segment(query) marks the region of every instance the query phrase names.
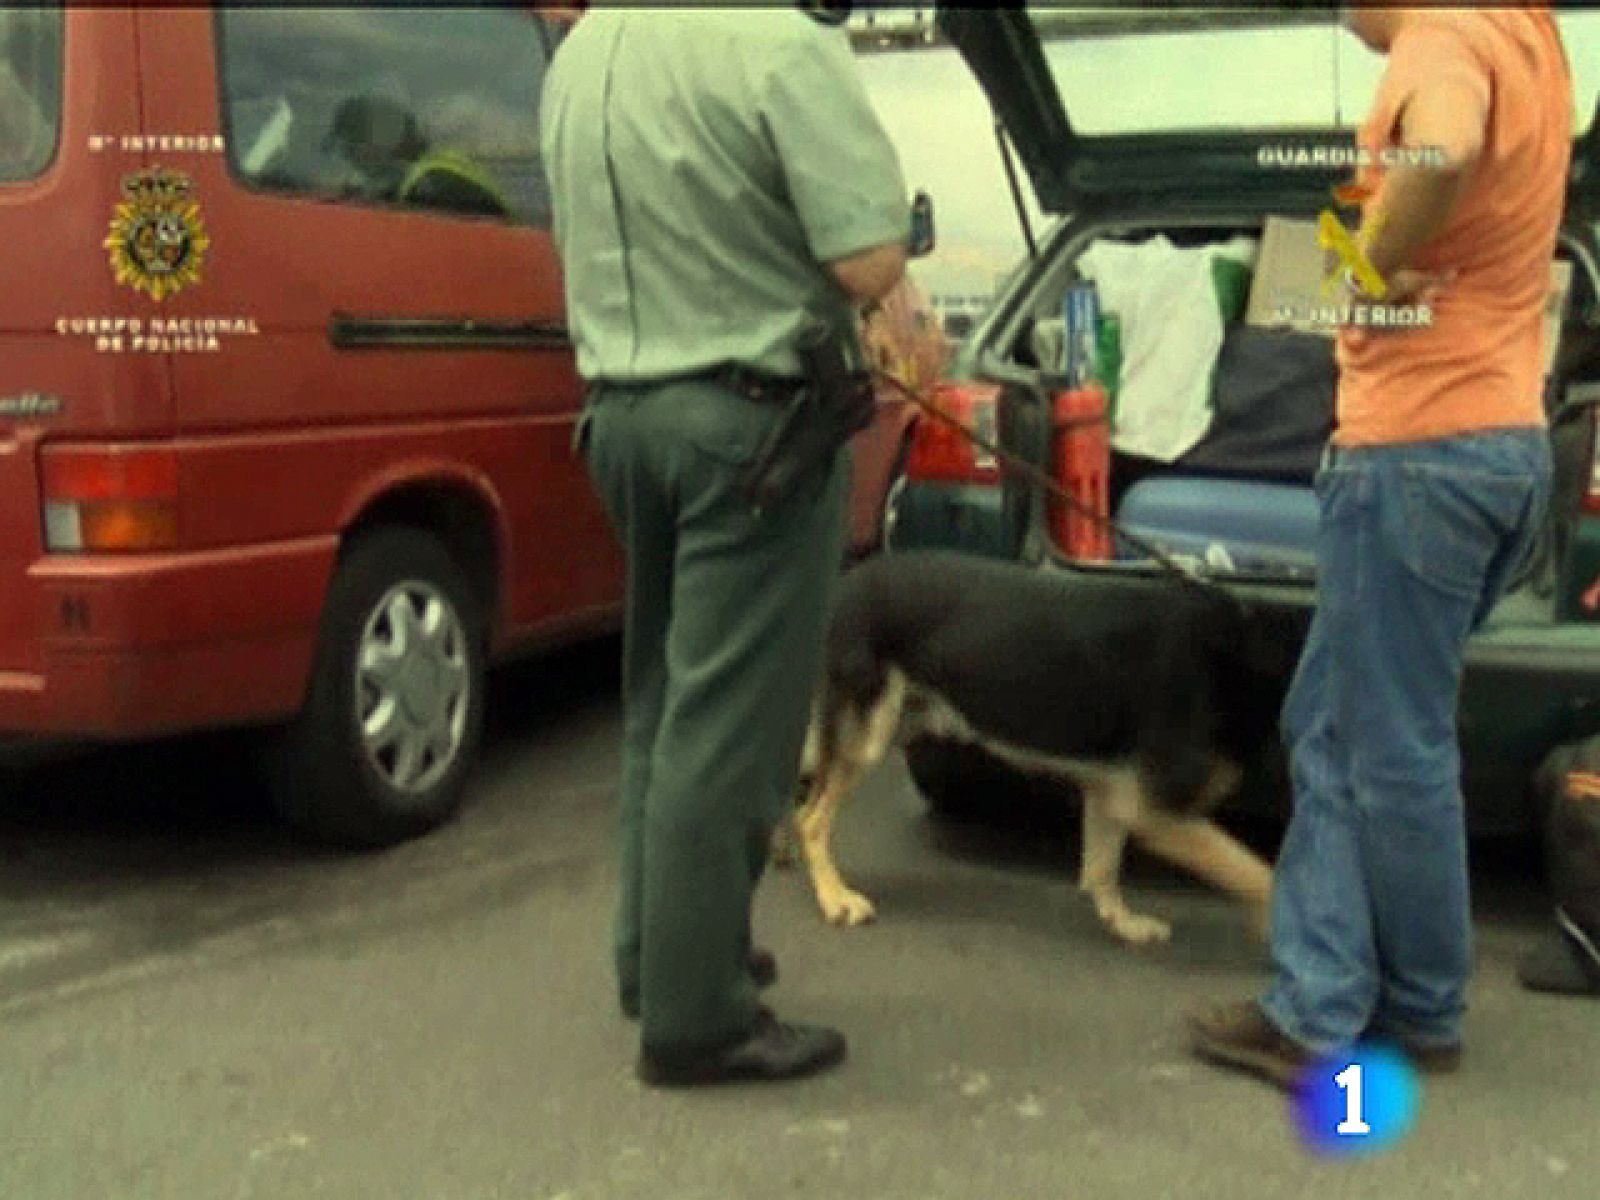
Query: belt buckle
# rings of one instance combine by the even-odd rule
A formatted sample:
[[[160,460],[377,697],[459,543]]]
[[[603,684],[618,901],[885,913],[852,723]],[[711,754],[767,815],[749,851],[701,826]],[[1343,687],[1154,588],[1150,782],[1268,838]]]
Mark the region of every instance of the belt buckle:
[[[785,385],[780,381],[746,369],[740,369],[738,373],[738,390],[756,403],[770,405],[780,405],[786,402],[787,396]]]

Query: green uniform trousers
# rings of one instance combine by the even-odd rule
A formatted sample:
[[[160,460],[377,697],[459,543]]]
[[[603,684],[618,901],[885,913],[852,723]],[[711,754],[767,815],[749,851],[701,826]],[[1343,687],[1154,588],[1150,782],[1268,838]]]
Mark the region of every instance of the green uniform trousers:
[[[739,496],[736,482],[781,413],[710,382],[693,380],[643,385],[604,384],[595,388],[575,439],[626,554],[627,580],[623,675],[624,741],[620,806],[620,893],[614,944],[619,987],[640,997],[642,1045],[654,1053],[692,1053],[741,1038],[757,1019],[757,989],[748,972],[751,898],[765,867],[774,826],[792,811],[799,761],[833,593],[842,562],[849,469],[848,447],[777,505],[759,514]]]

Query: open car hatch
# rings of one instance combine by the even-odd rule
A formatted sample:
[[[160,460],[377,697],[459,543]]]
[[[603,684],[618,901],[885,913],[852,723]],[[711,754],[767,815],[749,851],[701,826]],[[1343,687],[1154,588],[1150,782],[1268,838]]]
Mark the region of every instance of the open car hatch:
[[[937,22],[974,74],[1016,149],[1042,209],[1057,215],[1112,205],[1123,211],[1144,207],[1206,208],[1265,196],[1284,207],[1325,204],[1332,187],[1349,179],[1358,101],[1382,64],[1338,30],[1332,11],[1070,10],[1039,6],[986,9],[940,5]],[[1600,210],[1600,120],[1589,120],[1575,141],[1572,174],[1573,205],[1585,213]],[[1581,110],[1598,111],[1593,82],[1579,71],[1592,29],[1582,26],[1583,47],[1574,44],[1575,25],[1565,25]],[[1328,166],[1263,167],[1263,156],[1286,151],[1332,154]],[[1214,70],[1201,79],[1188,64],[1218,54],[1234,56],[1238,71]],[[1073,83],[1075,106],[1095,109],[1099,124],[1070,112],[1062,91],[1063,79]],[[1143,123],[1106,121],[1109,106],[1125,99],[1124,108]],[[1163,97],[1160,75],[1175,79],[1181,70],[1189,96],[1175,86]],[[1148,37],[1149,55],[1138,55],[1134,37]],[[1600,46],[1600,19],[1595,19],[1593,40]],[[1563,16],[1564,22],[1590,21],[1590,16]]]

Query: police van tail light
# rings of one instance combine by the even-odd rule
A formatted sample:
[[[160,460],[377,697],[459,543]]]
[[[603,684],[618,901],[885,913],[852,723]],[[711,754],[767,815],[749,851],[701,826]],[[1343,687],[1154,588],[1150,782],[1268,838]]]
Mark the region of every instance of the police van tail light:
[[[42,455],[43,507],[46,550],[57,553],[124,553],[166,551],[177,546],[178,472],[174,450],[134,446],[102,446],[98,447],[47,447]]]
[[[999,483],[1001,476],[998,463],[949,422],[923,412],[914,425],[905,466],[906,479],[916,482]],[[944,383],[935,387],[929,399],[935,407],[965,428],[974,431],[990,445],[996,444],[1000,390],[998,385]]]

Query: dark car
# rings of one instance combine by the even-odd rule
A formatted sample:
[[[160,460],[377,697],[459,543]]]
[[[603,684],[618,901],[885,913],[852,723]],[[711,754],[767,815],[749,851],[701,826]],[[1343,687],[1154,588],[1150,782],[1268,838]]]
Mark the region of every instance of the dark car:
[[[1075,486],[1070,442],[1051,426],[1061,388],[1050,329],[1091,245],[1136,247],[1163,236],[1176,248],[1215,246],[1241,236],[1260,239],[1270,218],[1315,219],[1350,173],[1347,165],[1268,170],[1261,164],[1274,147],[1351,152],[1355,140],[1344,118],[1360,118],[1380,65],[1325,13],[1248,15],[1225,29],[1216,14],[1128,14],[1095,24],[1086,13],[942,9],[939,26],[978,78],[1052,226],[960,349],[944,394],[947,407],[980,429],[994,429],[1003,447]],[[1557,253],[1572,275],[1547,391],[1557,475],[1556,498],[1539,549],[1523,578],[1471,642],[1460,720],[1471,820],[1479,832],[1509,832],[1529,826],[1528,779],[1541,758],[1557,744],[1600,731],[1600,464],[1595,447],[1595,409],[1600,399],[1600,132],[1593,87],[1581,69],[1600,45],[1600,21],[1590,14],[1563,14],[1561,21],[1579,77],[1580,133],[1575,140],[1570,197]],[[1240,594],[1309,616],[1315,591],[1313,473],[1331,425],[1335,372],[1331,337],[1247,322],[1228,314],[1209,385],[1210,425],[1194,445],[1175,457],[1149,457],[1112,444],[1102,485],[1105,508],[1168,551],[1183,554]],[[890,496],[891,551],[942,545],[1066,572],[1113,603],[1126,589],[1148,586],[1160,568],[1135,548],[1079,538],[1057,505],[933,421],[915,430],[903,480]],[[1023,782],[960,747],[926,740],[911,747],[912,773],[937,811],[1013,793]],[[1118,87],[1143,105],[1159,88],[1127,72],[1146,45],[1155,72],[1173,85],[1174,128],[1131,128],[1106,119]],[[1343,59],[1344,95],[1322,97],[1324,126],[1302,94],[1297,113],[1269,91],[1273,79],[1326,68],[1336,55]],[[1297,120],[1293,127],[1253,127],[1234,119],[1254,91],[1268,121]],[[1284,789],[1269,781],[1241,799],[1248,806],[1282,807]],[[1201,76],[1170,65],[1208,59],[1227,69]],[[1081,128],[1062,97],[1087,104]],[[1196,94],[1185,96],[1177,75],[1193,77]]]

